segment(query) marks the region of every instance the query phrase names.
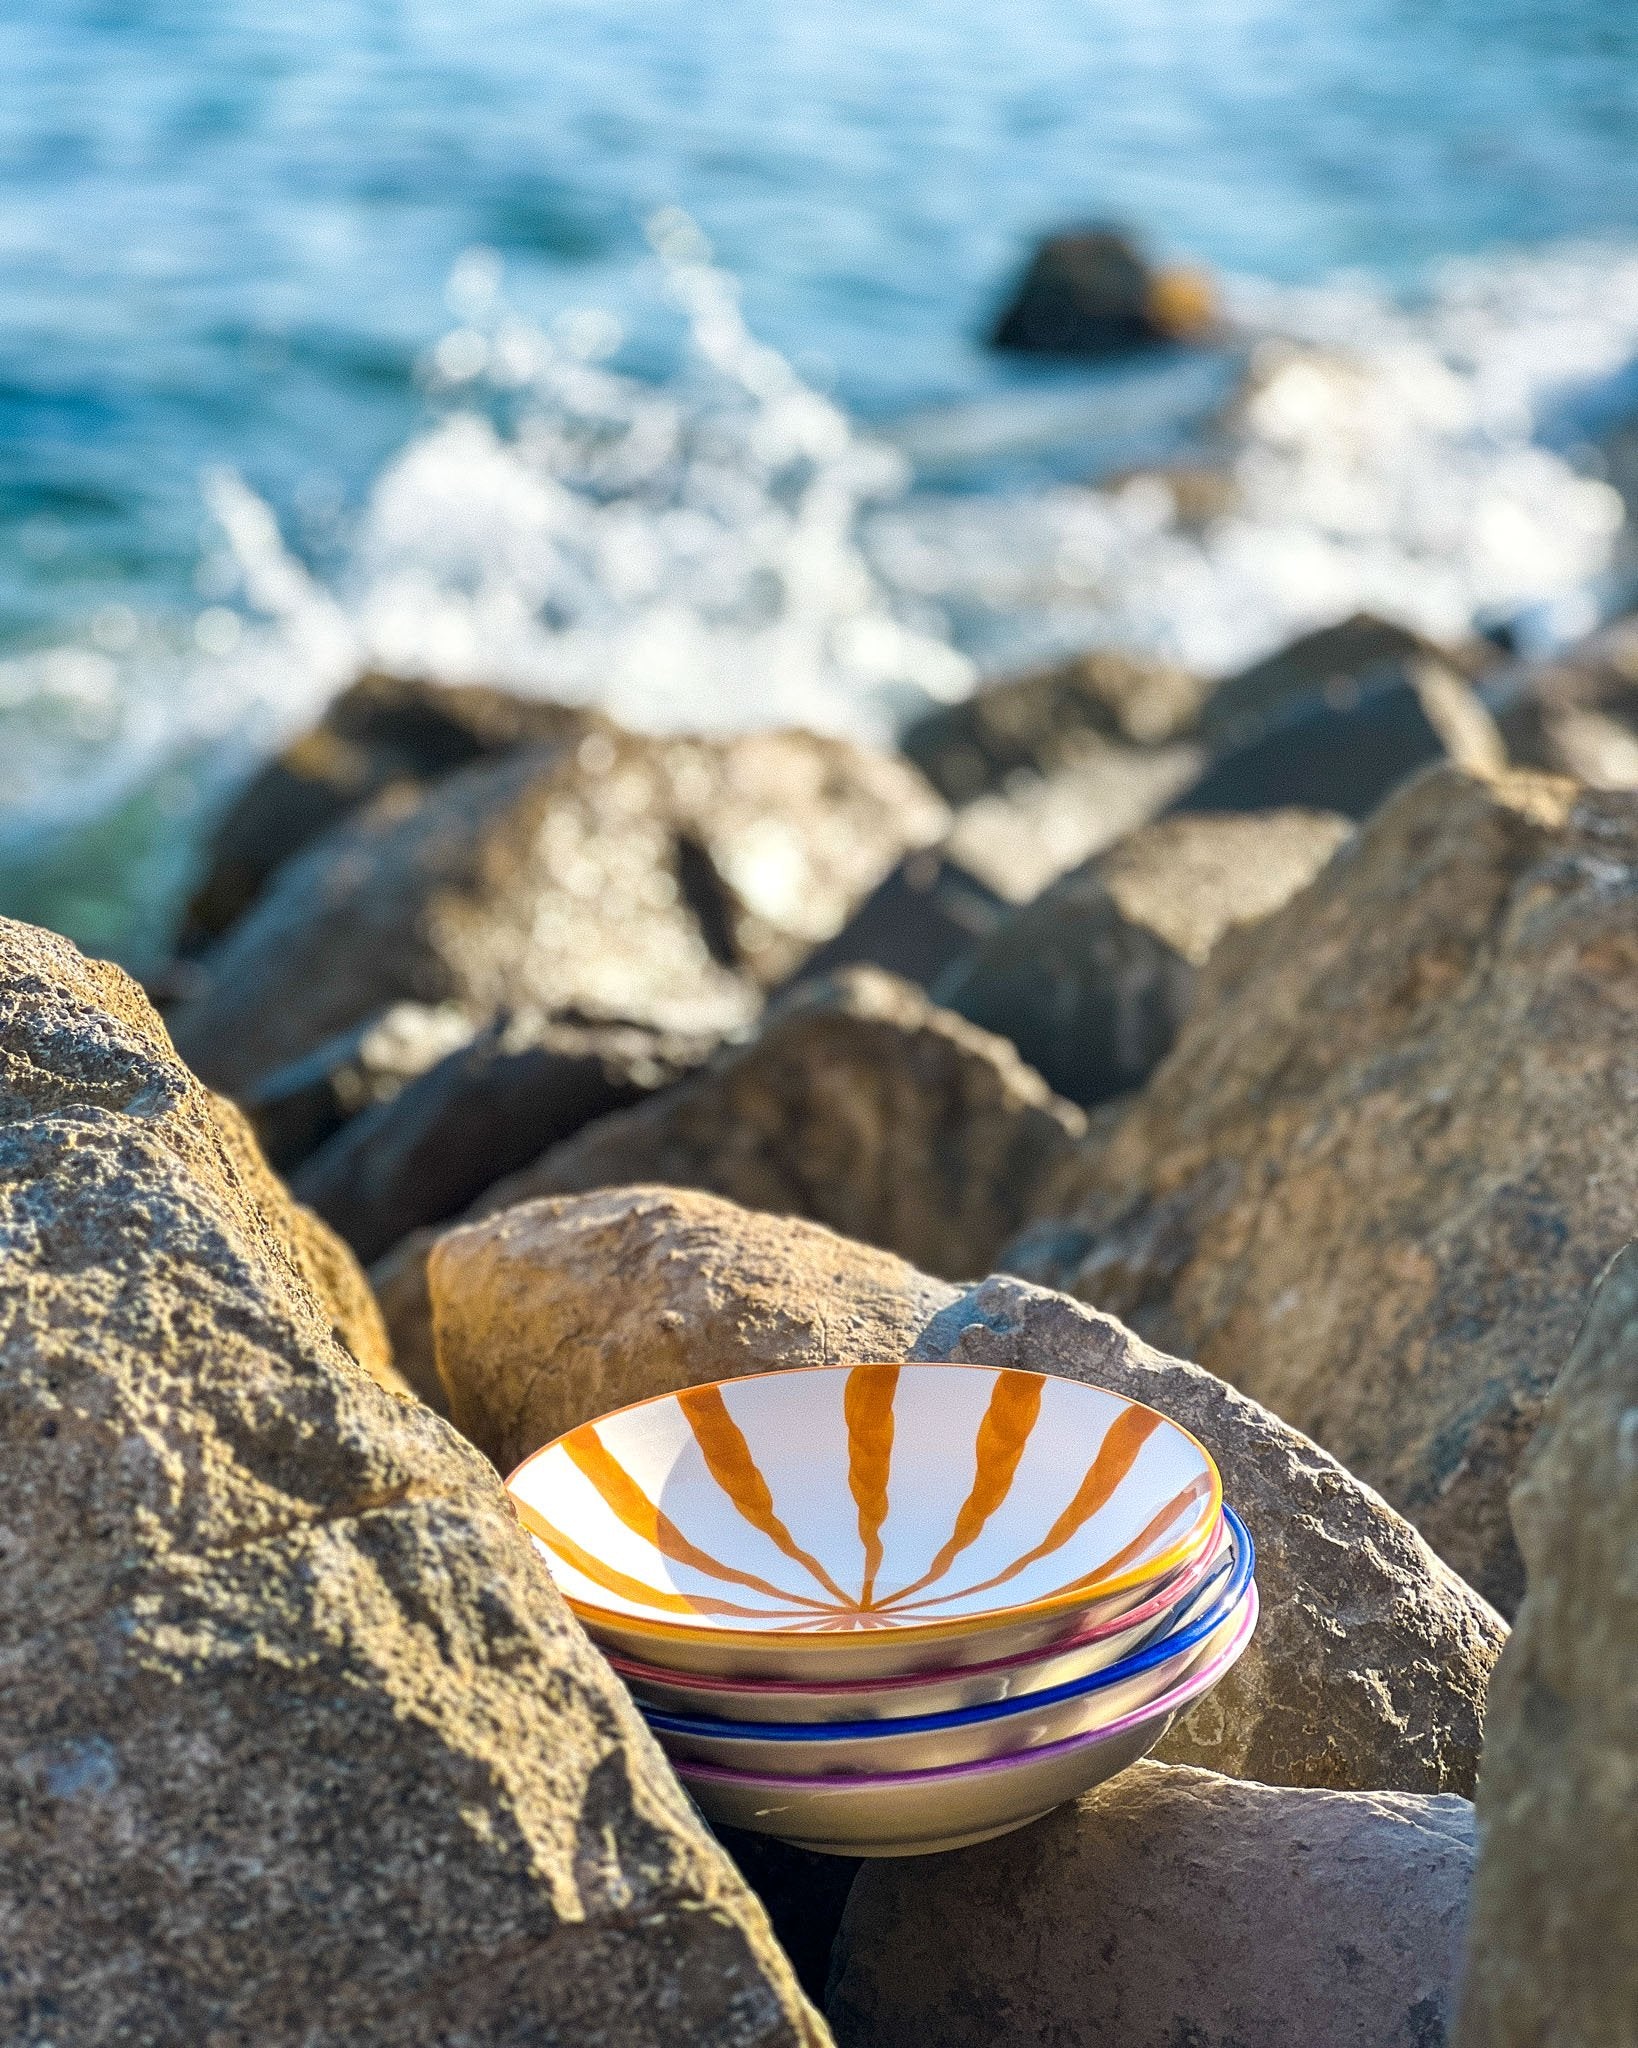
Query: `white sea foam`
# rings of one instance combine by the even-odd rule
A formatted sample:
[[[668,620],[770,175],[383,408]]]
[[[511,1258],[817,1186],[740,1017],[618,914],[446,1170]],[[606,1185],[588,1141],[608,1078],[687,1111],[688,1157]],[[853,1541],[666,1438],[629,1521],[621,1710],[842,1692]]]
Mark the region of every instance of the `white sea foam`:
[[[1166,484],[1144,476],[1113,491],[1066,483],[955,491],[918,486],[905,455],[866,433],[744,328],[732,282],[713,267],[693,226],[674,214],[657,221],[652,238],[693,337],[687,367],[663,389],[621,375],[608,363],[619,330],[595,308],[539,332],[509,311],[497,260],[480,251],[463,260],[450,287],[457,323],[427,361],[442,416],[386,466],[357,517],[341,571],[324,583],[289,550],[270,511],[238,477],[217,475],[204,486],[224,540],[208,606],[185,643],[117,621],[94,643],[0,664],[0,792],[13,840],[96,816],[166,773],[177,834],[245,760],[305,722],[361,664],[491,681],[605,706],[636,726],[720,729],[792,721],[879,738],[908,703],[964,693],[984,665],[1086,642],[1151,649],[1218,672],[1359,606],[1450,634],[1483,617],[1527,615],[1548,638],[1586,622],[1622,523],[1616,494],[1584,471],[1575,436],[1638,354],[1638,249],[1573,248],[1454,267],[1412,308],[1357,280],[1301,291],[1240,282],[1229,293],[1254,369],[1242,395],[1201,434],[1196,377],[1174,444],[1229,471],[1237,502],[1200,530],[1182,525]],[[942,435],[1004,457],[1009,434],[1026,448],[1040,419],[1012,393]],[[1108,387],[1112,433],[1135,417],[1131,387]],[[1096,379],[1071,406],[1083,430],[1104,405]],[[939,425],[922,420],[906,447],[939,443]]]

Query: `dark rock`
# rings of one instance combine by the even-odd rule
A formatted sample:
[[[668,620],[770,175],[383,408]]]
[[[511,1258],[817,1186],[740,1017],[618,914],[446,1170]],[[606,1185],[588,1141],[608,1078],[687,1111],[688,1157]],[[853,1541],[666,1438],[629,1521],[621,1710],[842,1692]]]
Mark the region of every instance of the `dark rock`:
[[[1638,1103],[1628,1082],[1629,1021],[1638,1009],[1638,799],[1517,772],[1487,780],[1442,769],[1411,784],[1282,912],[1225,940],[1202,973],[1190,1022],[1123,1121],[1055,1187],[1056,1213],[1007,1252],[1008,1265],[1097,1302],[1169,1349],[1196,1357],[1311,1434],[1387,1495],[1468,1579],[1508,1611],[1522,1590],[1505,1499],[1582,1298],[1638,1212]]]
[[[950,803],[959,806],[1007,785],[1008,778],[1022,772],[1044,775],[1073,764],[1095,740],[1153,746],[1191,733],[1205,697],[1205,686],[1197,676],[1160,661],[1101,648],[984,684],[967,699],[922,713],[901,735],[900,747]]]
[[[596,1119],[635,1102],[701,1064],[715,1045],[713,1040],[691,1040],[630,1023],[524,1013],[504,1015],[399,1091],[352,1120],[297,1169],[292,1186],[367,1262],[378,1258],[412,1230],[461,1213],[491,1186]]]
[[[774,1214],[805,1216],[911,1259],[926,1271],[961,1277],[989,1271],[998,1249],[1037,1208],[1049,1176],[1069,1155],[1085,1124],[1078,1110],[1057,1098],[1007,1043],[930,1004],[922,992],[875,969],[850,969],[803,985],[775,1009],[750,1045],[728,1048],[706,1068],[650,1101],[603,1119],[487,1192],[478,1207],[484,1215],[531,1197],[644,1182],[705,1189]]]
[[[545,2038],[647,2048],[689,2041],[816,2046],[823,2038],[758,1908],[700,1825],[626,1697],[573,1623],[487,1465],[419,1403],[383,1393],[353,1360],[244,1126],[184,1070],[135,984],[46,933],[0,924],[0,1214],[8,1288],[0,1355],[6,1493],[0,1665],[0,2038],[21,2048],[342,2041],[364,2048],[524,2048]]]
[[[1208,335],[1215,321],[1215,292],[1208,275],[1198,270],[1153,267],[1129,237],[1105,226],[1056,233],[1041,241],[992,333],[992,345],[1001,349],[1056,356],[1100,357],[1165,342],[1196,340]]]
[[[261,893],[276,870],[323,833],[390,789],[412,795],[461,767],[530,747],[568,743],[605,724],[596,714],[481,686],[456,686],[371,673],[359,679],[333,702],[320,722],[256,774],[228,807],[206,848],[204,875],[187,909],[177,945],[184,954],[200,951],[235,922]]]
[[[1227,1493],[1253,1528],[1264,1607],[1257,1637],[1241,1664],[1168,1735],[1164,1756],[1278,1784],[1470,1792],[1480,1747],[1486,1682],[1506,1631],[1496,1616],[1378,1496],[1286,1424],[1202,1369],[1157,1353],[1108,1317],[1025,1283],[999,1277],[962,1290],[808,1223],[756,1214],[680,1189],[633,1189],[530,1203],[442,1238],[430,1260],[439,1356],[455,1422],[505,1468],[575,1424],[627,1402],[715,1378],[796,1366],[898,1358],[953,1359],[1061,1373],[1153,1404],[1193,1431],[1218,1459]]]
[[[404,1086],[472,1038],[473,1024],[457,1006],[401,1002],[330,1040],[289,1065],[261,1078],[246,1091],[243,1106],[271,1163],[286,1172],[368,1107],[389,1101]]]
[[[719,1825],[713,1832],[765,1909],[781,1948],[790,1960],[802,1988],[817,2005],[823,2001],[836,1936],[860,1859],[817,1853],[761,1834]]]
[[[1628,1244],[1605,1273],[1546,1409],[1512,1498],[1512,1514],[1528,1577],[1516,1629],[1496,1673],[1479,1789],[1480,1855],[1459,2040],[1463,2048],[1530,2048],[1542,2042],[1628,2048],[1638,2039],[1638,1944],[1634,1940],[1632,1877],[1638,1866],[1638,1247]]]
[[[996,2044],[1111,2043],[1130,2048],[1435,2048],[1447,2041],[1473,1857],[1472,1807],[1459,1797],[1279,1789],[1144,1762],[1025,1830],[950,1855],[869,1863],[857,1878],[841,1928],[827,2009],[840,2048],[996,2048]]]
[[[1228,744],[1172,808],[1179,811],[1250,811],[1286,806],[1331,810],[1358,821],[1370,815],[1399,785],[1421,768],[1446,761],[1480,774],[1505,768],[1506,752],[1489,713],[1469,683],[1452,668],[1428,658],[1377,680],[1349,684],[1331,700],[1299,699],[1240,742]]]
[[[868,896],[841,931],[805,960],[793,980],[826,975],[850,966],[875,966],[924,988],[995,929],[1007,909],[1004,897],[934,849],[911,854]]]
[[[1184,816],[1144,826],[1056,882],[1035,902],[1015,912],[934,986],[938,1002],[1009,1040],[1060,1094],[1089,1107],[1140,1083],[1169,1048],[1190,1008],[1198,969],[1227,929],[1270,914],[1310,881],[1351,831],[1346,821],[1324,813],[1282,811],[1233,816]]]
[[[211,1082],[239,1092],[399,1001],[455,1005],[477,1027],[506,1007],[617,1016],[689,1033],[718,1033],[750,1022],[768,989],[839,926],[903,853],[943,832],[944,808],[909,767],[840,742],[800,733],[764,733],[731,740],[649,740],[598,732],[552,750],[533,750],[458,770],[407,803],[391,792],[285,865],[251,911],[202,959],[208,985],[170,1019],[179,1050]]]
[[[1338,712],[1352,711],[1367,695],[1405,679],[1416,666],[1433,662],[1472,683],[1495,661],[1495,652],[1480,641],[1440,644],[1398,623],[1367,613],[1356,613],[1335,624],[1305,634],[1209,689],[1199,724],[1215,748],[1236,744],[1300,707],[1323,705]]]

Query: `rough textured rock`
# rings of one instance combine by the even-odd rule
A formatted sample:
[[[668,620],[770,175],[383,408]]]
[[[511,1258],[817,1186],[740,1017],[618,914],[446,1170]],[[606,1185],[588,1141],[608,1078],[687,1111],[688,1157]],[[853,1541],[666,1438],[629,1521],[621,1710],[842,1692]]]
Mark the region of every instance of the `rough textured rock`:
[[[1441,2048],[1447,2038],[1473,1857],[1472,1809],[1463,1798],[1263,1788],[1196,1771],[1142,1764],[1025,1830],[952,1855],[867,1865],[856,1881],[841,1927],[827,2008],[840,2048],[1046,2048],[1109,2043],[1124,2048]]]
[[[397,1001],[456,1004],[478,1024],[508,1006],[585,1010],[687,1031],[721,1031],[749,1021],[767,989],[836,928],[905,850],[942,832],[944,808],[909,767],[839,742],[788,731],[724,740],[653,741],[599,731],[558,749],[534,750],[452,772],[423,798],[392,791],[284,866],[257,903],[202,960],[206,986],[170,1019],[179,1048],[206,1080],[238,1092]]]
[[[998,892],[937,851],[929,849],[907,856],[863,903],[837,935],[818,948],[799,968],[793,982],[857,965],[878,967],[924,988],[994,930],[1006,912],[1007,902]]]
[[[810,1218],[951,1278],[981,1274],[1036,1206],[1055,1170],[1067,1164],[1085,1122],[1077,1108],[1057,1098],[1007,1043],[932,1005],[919,989],[876,970],[853,968],[803,985],[772,1011],[759,1034],[660,1096],[602,1120],[488,1191],[476,1208],[484,1214],[530,1198],[648,1181],[704,1189],[757,1209]]]
[[[1441,644],[1396,623],[1368,613],[1357,613],[1331,626],[1307,633],[1213,686],[1201,713],[1200,726],[1217,749],[1240,741],[1305,704],[1321,705],[1342,713],[1354,708],[1367,693],[1399,680],[1415,665],[1434,662],[1472,682],[1497,660],[1497,651],[1482,641]]]
[[[1199,270],[1154,267],[1126,234],[1106,227],[1090,227],[1051,235],[1040,243],[992,333],[992,345],[1001,349],[1058,356],[1100,357],[1158,343],[1204,338],[1216,316],[1215,292],[1209,277]]]
[[[627,1701],[569,1618],[483,1460],[417,1402],[388,1397],[350,1360],[270,1204],[242,1132],[181,1066],[135,984],[44,933],[0,925],[0,1220],[8,1286],[0,1340],[0,1436],[6,1473],[0,1655],[0,2037],[23,2048],[167,2048],[178,2041],[302,2048],[319,2039],[406,2048],[585,2042],[795,2044],[820,2038],[761,1914],[702,1830]]]
[[[640,1187],[526,1203],[437,1239],[428,1262],[440,1369],[456,1426],[504,1471],[565,1430],[629,1402],[718,1378],[805,1365],[894,1358],[954,1291],[885,1253],[851,1242],[807,1221],[752,1214],[717,1198],[673,1189]]]
[[[1300,700],[1235,742],[1229,740],[1175,808],[1198,811],[1251,811],[1289,805],[1327,810],[1358,820],[1369,816],[1395,788],[1422,767],[1446,761],[1476,772],[1497,772],[1506,766],[1505,748],[1487,709],[1467,680],[1453,667],[1429,656],[1360,682],[1350,681],[1334,702],[1325,697]]]
[[[353,1117],[390,1097],[474,1037],[472,1022],[457,1005],[401,1002],[330,1040],[289,1065],[261,1078],[246,1092],[243,1105],[271,1162],[286,1172],[320,1146]]]
[[[508,1012],[393,1096],[353,1119],[295,1171],[294,1192],[330,1223],[365,1261],[375,1260],[415,1228],[457,1216],[494,1184],[601,1116],[630,1105],[702,1064],[713,1043],[619,1022]]]
[[[1460,2038],[1463,2048],[1631,2048],[1638,2040],[1638,1943],[1634,1939],[1632,1876],[1638,1865],[1638,1247],[1628,1245],[1605,1274],[1547,1408],[1511,1502],[1528,1588],[1513,1637],[1496,1675],[1479,1789],[1480,1855]]]
[[[1069,1099],[1089,1106],[1139,1084],[1169,1048],[1191,1005],[1197,972],[1226,930],[1270,914],[1309,882],[1350,832],[1347,821],[1325,813],[1280,811],[1234,816],[1183,816],[1141,827],[1108,851],[1067,874],[1007,920],[934,986],[938,1002],[1011,1041],[1052,1086]]]
[[[1519,666],[1495,683],[1503,702],[1498,721],[1512,760],[1563,773],[1597,788],[1638,787],[1638,617],[1626,617],[1551,659]]]
[[[1055,1214],[1008,1251],[1007,1265],[1095,1301],[1169,1349],[1195,1357],[1314,1436],[1406,1512],[1459,1571],[1507,1611],[1521,1591],[1505,1496],[1588,1288],[1638,1214],[1638,1094],[1630,1066],[1638,971],[1638,798],[1525,774],[1484,780],[1442,770],[1412,784],[1285,910],[1225,942],[1203,973],[1192,1021],[1118,1128],[1056,1193]]]
[[[220,819],[205,855],[204,874],[188,907],[177,943],[183,952],[196,952],[228,928],[260,894],[277,868],[324,832],[389,789],[417,793],[456,769],[532,746],[556,745],[605,726],[596,714],[481,686],[455,686],[373,673],[363,676],[333,702],[321,720],[251,778]]]
[[[922,713],[901,735],[901,748],[951,804],[959,806],[1004,785],[1019,772],[1046,775],[1073,764],[1092,738],[1148,746],[1184,736],[1193,729],[1207,689],[1195,675],[1166,663],[1113,650],[1098,649],[984,684],[967,699]]]
[[[809,1225],[752,1214],[706,1196],[665,1189],[627,1189],[579,1199],[537,1202],[441,1239],[431,1261],[440,1361],[456,1423],[505,1468],[574,1424],[628,1401],[713,1378],[786,1366],[893,1358],[956,1359],[1057,1372],[1151,1402],[1198,1434],[1218,1459],[1227,1491],[1254,1531],[1264,1608],[1256,1642],[1236,1670],[1168,1738],[1167,1757],[1275,1783],[1471,1792],[1480,1745],[1485,1685],[1506,1631],[1496,1616],[1380,1498],[1294,1430],[1200,1368],[1157,1353],[1111,1319],[1031,1285],[999,1276],[963,1290],[929,1279],[904,1262]]]

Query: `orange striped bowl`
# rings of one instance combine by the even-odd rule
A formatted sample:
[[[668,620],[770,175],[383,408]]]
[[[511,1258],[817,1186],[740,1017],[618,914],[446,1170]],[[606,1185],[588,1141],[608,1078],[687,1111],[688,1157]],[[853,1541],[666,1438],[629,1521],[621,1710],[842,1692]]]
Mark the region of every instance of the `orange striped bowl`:
[[[507,1481],[519,1518],[540,1546],[565,1597],[600,1645],[648,1663],[733,1678],[866,1678],[971,1665],[1043,1646],[1132,1608],[1216,1540],[1222,1496],[1214,1461],[1192,1436],[1154,1410],[1076,1381],[1007,1368],[942,1364],[868,1364],[757,1375],[656,1397],[574,1429],[524,1462]]]

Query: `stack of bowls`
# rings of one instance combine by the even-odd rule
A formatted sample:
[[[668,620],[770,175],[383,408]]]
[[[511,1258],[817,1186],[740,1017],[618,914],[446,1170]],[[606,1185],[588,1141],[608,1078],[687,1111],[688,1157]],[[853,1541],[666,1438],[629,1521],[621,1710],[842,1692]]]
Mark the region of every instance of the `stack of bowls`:
[[[710,1817],[840,1855],[908,1855],[961,1846],[1020,1826],[1140,1758],[1243,1654],[1258,1616],[1251,1538],[1222,1497],[1214,1461],[1196,1439],[1153,1409],[1076,1381],[1004,1367],[875,1364],[763,1374],[656,1397],[577,1428],[528,1459],[507,1481],[515,1506],[575,1612],[620,1674],[702,1810]]]

